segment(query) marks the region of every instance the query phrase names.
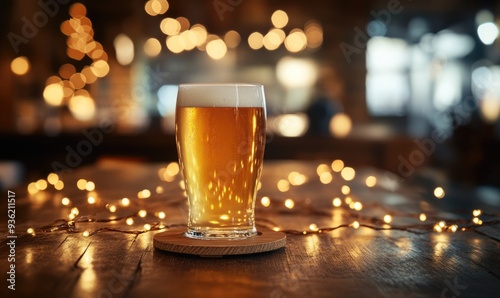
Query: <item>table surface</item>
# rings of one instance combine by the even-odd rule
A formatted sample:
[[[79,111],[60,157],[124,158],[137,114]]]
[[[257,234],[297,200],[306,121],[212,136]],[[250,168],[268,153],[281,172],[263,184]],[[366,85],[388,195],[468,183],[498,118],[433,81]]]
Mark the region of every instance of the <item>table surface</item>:
[[[15,264],[15,291],[18,297],[327,297],[500,297],[500,224],[489,225],[456,232],[433,232],[432,228],[439,218],[456,219],[464,218],[463,226],[470,226],[471,213],[452,213],[446,208],[455,206],[449,194],[439,201],[425,188],[407,181],[402,183],[375,169],[357,169],[354,181],[344,181],[340,174],[329,170],[334,180],[326,184],[320,183],[317,172],[318,162],[279,161],[265,163],[256,212],[258,229],[278,227],[287,231],[287,247],[273,252],[250,255],[210,258],[162,252],[153,247],[153,237],[159,224],[181,226],[185,224],[187,215],[186,200],[179,185],[181,175],[176,175],[171,182],[161,180],[165,165],[105,161],[63,175],[64,189],[57,191],[51,186],[33,195],[26,195],[26,186],[16,191],[15,262],[9,262],[9,254],[6,224],[1,226],[0,268],[5,273],[11,264]],[[276,187],[279,180],[287,180],[290,172],[297,172],[308,179],[303,185],[291,185],[288,191],[282,192]],[[70,232],[65,221],[58,222],[59,230],[40,229],[60,218],[66,219],[75,206],[80,211]],[[363,209],[359,212],[348,207],[340,188],[344,185],[350,186],[350,199],[363,203]],[[95,182],[95,192],[79,190],[76,186],[79,178]],[[1,284],[0,297],[13,297],[4,275]],[[370,175],[377,177],[377,186],[370,188],[365,185],[365,178]],[[145,224],[150,224],[153,230],[139,234],[119,232],[128,230],[143,231]],[[380,220],[386,214],[392,214],[392,222],[386,226]],[[270,197],[271,205],[265,208],[260,201],[263,195]],[[140,192],[146,188],[152,193],[149,198],[139,199]],[[331,200],[335,197],[343,199],[342,207],[334,207]],[[283,205],[285,199],[292,199],[295,205],[291,210]],[[421,213],[427,214],[428,220],[422,223],[416,218]],[[2,206],[2,222],[6,223],[7,206]],[[122,197],[130,198],[130,206],[121,206]],[[102,220],[114,217],[120,220],[89,222],[88,218]],[[63,197],[68,197],[72,202],[67,206],[61,203]],[[95,204],[87,204],[89,194],[96,198]],[[136,216],[139,209],[148,211],[145,217]],[[356,220],[362,225],[357,230],[351,225]],[[131,226],[124,221],[130,217],[135,221]],[[35,236],[26,232],[29,227],[35,229]],[[323,233],[310,233],[317,226]],[[160,211],[165,213],[164,219],[158,217]],[[91,233],[87,238],[84,231]]]

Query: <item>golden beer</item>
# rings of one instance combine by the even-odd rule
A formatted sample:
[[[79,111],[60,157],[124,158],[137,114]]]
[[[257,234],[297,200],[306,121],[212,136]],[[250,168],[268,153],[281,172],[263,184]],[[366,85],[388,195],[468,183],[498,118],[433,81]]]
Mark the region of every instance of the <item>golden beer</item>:
[[[254,216],[255,201],[258,183],[262,169],[265,141],[265,132],[266,118],[262,85],[180,85],[176,113],[176,134],[177,148],[189,203],[189,215],[187,236],[201,239],[224,238],[243,238],[256,235]]]

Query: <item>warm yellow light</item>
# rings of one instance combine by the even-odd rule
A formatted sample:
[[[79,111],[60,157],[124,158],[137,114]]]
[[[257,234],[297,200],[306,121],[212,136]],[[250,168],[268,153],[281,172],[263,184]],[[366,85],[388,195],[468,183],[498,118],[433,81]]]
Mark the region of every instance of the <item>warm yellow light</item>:
[[[132,225],[134,222],[133,218],[127,218],[126,221],[127,226],[128,225]]]
[[[350,118],[347,114],[339,113],[332,117],[329,124],[330,132],[333,136],[340,138],[344,138],[344,137],[348,136],[352,129],[352,122]]]
[[[145,6],[144,8],[147,14],[149,14],[151,16],[156,16],[157,14],[153,8],[153,2],[154,4],[153,0],[152,0],[145,2]]]
[[[479,103],[480,113],[482,117],[486,122],[491,123],[495,123],[500,117],[500,99],[498,95],[493,92],[488,92],[482,99]]]
[[[169,7],[169,3],[165,0],[149,0],[151,3],[151,11],[152,11],[157,15],[166,13]]]
[[[366,185],[369,187],[373,187],[375,186],[377,182],[377,178],[373,176],[368,176],[365,181]]]
[[[181,40],[182,38],[184,50],[189,51],[195,48],[197,44],[197,34],[193,31],[189,30],[185,30],[187,31],[183,31],[180,35]]]
[[[274,12],[271,17],[272,24],[277,28],[282,28],[286,26],[289,20],[287,13],[282,10],[278,10]]]
[[[76,95],[71,98],[68,106],[70,111],[74,117],[78,120],[83,121],[87,121],[92,119],[95,115],[96,110],[95,105],[93,99],[86,95]]]
[[[192,26],[190,30],[196,34],[197,43],[196,44],[197,47],[200,47],[206,42],[208,33],[206,29],[203,25],[199,24],[196,24]]]
[[[278,181],[277,186],[277,187],[280,192],[285,192],[289,190],[290,188],[290,184],[288,180],[286,180],[282,179]]]
[[[450,229],[454,234],[458,229],[458,226],[456,225],[452,225],[451,224]]]
[[[168,36],[166,40],[166,45],[169,50],[173,53],[181,53],[184,49],[184,43],[182,38],[178,35],[174,35],[172,36]]]
[[[99,60],[93,63],[92,63],[91,67],[90,67],[93,74],[98,77],[101,78],[105,76],[109,73],[109,66],[107,62],[103,60]],[[127,61],[123,60],[122,62],[124,63]],[[132,57],[133,59],[133,55],[132,53]]]
[[[166,215],[164,212],[160,211],[159,213],[158,211],[158,218],[163,219],[167,216]]]
[[[266,196],[264,196],[263,198],[262,196],[261,203],[264,207],[269,207],[271,203],[270,198]]]
[[[86,188],[87,180],[83,179],[79,179],[77,182],[77,188],[81,190],[85,190]]]
[[[261,33],[257,32],[254,32],[250,34],[248,38],[248,43],[251,49],[256,50],[257,50],[263,47],[264,43],[263,42],[264,37]]]
[[[142,189],[144,190],[139,191],[137,196],[139,197],[137,198],[144,199],[149,198],[151,195],[151,191],[147,189]]]
[[[151,57],[155,57],[159,55],[161,51],[162,47],[160,42],[155,38],[149,38],[145,43],[143,47],[144,52],[147,56]]]
[[[271,30],[264,36],[263,43],[264,43],[264,47],[268,50],[274,50],[278,48],[281,44],[283,41],[281,38],[280,34],[278,32]],[[280,30],[278,29],[277,29],[275,30]]]
[[[322,173],[326,172],[329,172],[329,168],[328,165],[324,164],[320,164],[316,169],[316,172],[319,177]]]
[[[332,162],[331,167],[334,172],[339,172],[343,169],[344,165],[344,162],[341,160],[337,159]]]
[[[241,40],[241,36],[240,35],[237,31],[231,30],[224,35],[224,41],[228,48],[232,49],[237,47],[239,44]]]
[[[341,175],[344,180],[349,181],[353,180],[355,176],[355,170],[353,168],[349,167],[344,167],[341,172]]]
[[[419,216],[419,220],[423,222],[427,220],[427,216],[423,213],[422,212]]]
[[[345,199],[345,203],[349,205],[352,203],[352,198],[349,196],[348,195]]]
[[[157,186],[155,190],[157,194],[162,194],[164,192],[164,188],[161,186]]]
[[[351,224],[354,229],[358,229],[360,226],[359,222],[357,221],[355,221]]]
[[[445,221],[440,221],[439,223],[438,221],[438,226],[442,227],[441,228],[445,227],[446,223]]]
[[[298,58],[287,56],[280,58],[277,64],[276,69],[276,75],[280,83],[286,87],[291,89],[294,88],[302,88],[307,89],[313,87],[317,80],[319,75],[318,67],[317,62],[313,60],[308,58]]]
[[[358,202],[354,202],[353,209],[357,211],[358,211],[362,210],[363,206],[362,203]]]
[[[338,207],[342,205],[342,200],[339,198],[337,197],[333,199],[332,202],[332,203],[334,207]]]
[[[227,49],[226,45],[223,40],[218,39],[209,42],[206,47],[207,54],[213,59],[216,60],[223,58],[226,55]]]
[[[291,199],[286,199],[284,203],[285,207],[289,209],[292,209],[294,206],[295,205],[293,200]]]
[[[310,230],[315,232],[319,230],[318,226],[315,224],[313,223],[309,225],[309,228]]]
[[[60,180],[59,180],[54,184],[54,188],[57,190],[62,190],[64,187],[64,182]]]
[[[39,179],[36,183],[36,188],[39,190],[44,190],[46,189],[48,185],[46,180],[43,179]]]
[[[146,217],[147,213],[147,211],[145,210],[140,210],[138,213],[139,216],[143,218]]]
[[[298,137],[304,135],[307,131],[309,124],[307,115],[303,113],[297,113],[295,114],[285,114],[276,116],[273,122],[273,126],[275,127],[275,132],[282,136],[289,137]]]
[[[84,237],[89,237],[90,236],[90,232],[86,230],[87,231],[85,231],[82,233]]]
[[[64,97],[64,93],[62,85],[59,83],[53,83],[55,84],[50,84],[46,86],[43,92],[43,96],[45,100],[46,103],[52,106],[57,106],[61,105],[62,102]]]
[[[294,171],[293,171],[289,173],[288,177],[288,181],[293,185],[298,186],[303,184],[307,181],[307,177],[304,175]]]
[[[326,184],[330,184],[333,179],[333,177],[330,172],[323,172],[319,177],[319,178],[321,182],[321,183]]]
[[[129,65],[133,61],[134,57],[134,45],[132,40],[125,34],[121,33],[115,37],[113,44],[114,44],[116,55],[117,62],[121,65]],[[100,67],[102,68],[107,66],[106,62],[100,59],[101,62],[97,61],[100,63],[104,62],[106,65],[103,64],[98,66],[94,64],[94,67]],[[106,76],[99,72],[94,72],[96,76],[101,77]],[[106,73],[110,70],[108,69]],[[100,70],[103,71],[105,70]]]
[[[91,181],[88,181],[85,186],[85,189],[88,191],[93,191],[95,188],[95,183]]]
[[[181,25],[178,20],[171,18],[166,18],[161,21],[160,26],[161,31],[165,34],[171,36],[175,35],[179,33],[181,29]]]
[[[443,188],[442,187],[438,187],[434,189],[434,194],[436,198],[440,199],[444,197],[445,196],[445,192]]]
[[[350,191],[350,187],[346,185],[343,185],[341,188],[341,190],[342,194],[347,195],[349,195],[351,190]]]
[[[479,209],[475,209],[477,210],[473,210],[472,213],[474,217],[477,217],[481,215],[482,213],[483,212]]]
[[[442,227],[437,224],[434,226],[434,230],[437,232],[442,232]]]
[[[95,204],[96,200],[95,197],[91,196],[87,198],[87,202],[90,204]]]
[[[168,174],[170,176],[175,176],[179,173],[180,169],[179,164],[176,162],[172,162],[168,164],[166,168],[166,174]]]
[[[36,185],[36,182],[33,182],[28,185],[27,190],[29,194],[34,194],[39,192],[39,190]]]
[[[66,197],[64,197],[61,201],[62,205],[67,206],[71,203],[70,199]]]
[[[144,224],[144,228],[147,232],[148,231],[151,229],[151,225],[149,224]]]
[[[53,185],[59,180],[59,176],[55,173],[50,173],[49,175],[48,173],[47,179],[48,183],[52,185]]]
[[[28,228],[27,231],[28,234],[34,235],[35,234],[35,230],[32,228]]]
[[[130,200],[127,198],[122,198],[121,202],[122,206],[129,206],[130,204]]]
[[[386,215],[385,215],[383,219],[385,223],[391,223],[392,221],[392,216],[388,214]]]
[[[273,227],[273,229],[272,227],[273,231],[277,232],[281,230],[280,229],[279,227]]]
[[[287,50],[293,53],[295,53],[301,51],[306,48],[307,44],[307,38],[305,34],[302,30],[298,29],[295,29],[291,31],[291,32],[285,39],[284,43]]]
[[[30,64],[28,59],[24,56],[19,56],[21,57],[14,58],[12,61],[10,66],[13,73],[20,76],[26,74],[30,69]]]

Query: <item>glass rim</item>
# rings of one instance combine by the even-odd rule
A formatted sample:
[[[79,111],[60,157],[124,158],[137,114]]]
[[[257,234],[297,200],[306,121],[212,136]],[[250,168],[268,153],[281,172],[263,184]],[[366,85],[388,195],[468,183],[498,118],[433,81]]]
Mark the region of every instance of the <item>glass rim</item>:
[[[263,87],[263,84],[257,83],[244,83],[236,82],[234,83],[184,83],[178,84],[179,89],[180,88],[189,87]]]

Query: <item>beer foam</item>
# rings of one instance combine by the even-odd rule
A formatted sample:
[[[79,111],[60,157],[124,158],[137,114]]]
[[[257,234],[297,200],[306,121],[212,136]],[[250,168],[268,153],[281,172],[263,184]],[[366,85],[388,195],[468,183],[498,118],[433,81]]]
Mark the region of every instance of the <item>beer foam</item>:
[[[265,97],[262,85],[256,84],[180,84],[177,99],[177,106],[188,107],[264,107],[265,103]]]

